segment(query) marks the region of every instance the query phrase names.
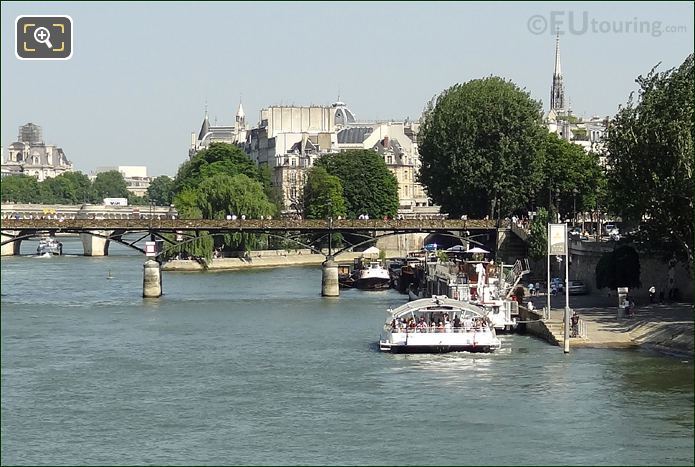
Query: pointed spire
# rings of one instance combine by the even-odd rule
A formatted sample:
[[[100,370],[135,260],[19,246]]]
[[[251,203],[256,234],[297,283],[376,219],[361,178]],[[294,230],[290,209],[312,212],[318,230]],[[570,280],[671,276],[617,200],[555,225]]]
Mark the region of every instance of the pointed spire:
[[[556,43],[555,58],[555,62],[554,75],[559,76],[563,75],[562,74],[561,70],[560,51],[559,32],[559,28],[556,33]]]
[[[564,113],[565,109],[563,78],[561,70],[559,40],[559,28],[556,33],[555,65],[552,82],[550,101],[550,110],[554,110],[557,114]]]
[[[242,103],[240,101],[238,108],[236,116],[239,118],[244,118],[245,116]]]
[[[202,141],[204,138],[209,132],[210,125],[209,124],[207,105],[207,101],[206,99],[205,108],[205,113],[204,120],[202,124],[200,132],[198,136],[198,141]]]

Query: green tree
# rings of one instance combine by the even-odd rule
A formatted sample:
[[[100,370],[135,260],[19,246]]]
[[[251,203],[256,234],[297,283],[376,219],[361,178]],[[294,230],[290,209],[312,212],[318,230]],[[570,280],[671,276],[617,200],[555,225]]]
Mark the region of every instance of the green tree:
[[[35,203],[39,202],[39,191],[40,193],[39,183],[35,177],[22,175],[14,175],[5,177],[0,185],[3,202],[10,201],[17,203]]]
[[[127,197],[129,205],[136,206],[142,206],[149,205],[149,200],[146,193],[144,196],[139,196],[133,193],[129,192]]]
[[[367,214],[373,218],[379,218],[385,216],[395,216],[398,209],[398,183],[395,177],[388,169],[382,157],[373,150],[350,150],[341,153],[324,155],[316,162],[316,166],[325,168],[328,174],[338,178],[343,188],[343,197],[347,216],[354,218],[362,214]]]
[[[76,188],[70,180],[60,175],[55,177],[47,179],[40,183],[43,200],[41,201],[45,203],[72,204],[76,204],[77,194]]]
[[[201,219],[203,216],[200,208],[199,207],[199,198],[200,194],[197,190],[190,188],[186,188],[173,197],[173,203],[178,213],[178,217],[181,219]]]
[[[79,204],[88,202],[93,199],[93,194],[92,183],[88,176],[81,172],[77,171],[73,171],[69,172],[65,172],[56,177],[67,180],[73,188],[68,191],[73,198],[66,198],[65,202],[69,204]]]
[[[639,255],[633,247],[627,245],[623,245],[608,253],[604,253],[595,267],[596,283],[597,288],[602,288],[606,287],[614,290],[620,287],[640,287],[640,266]]]
[[[346,212],[345,201],[343,197],[343,188],[339,178],[335,176],[329,175],[325,168],[320,166],[315,166],[309,170],[306,184],[304,188],[303,197],[304,214],[307,219],[324,219],[328,217],[346,216]]]
[[[111,197],[118,198],[128,198],[129,191],[128,193],[127,185],[122,174],[116,170],[101,172],[96,177],[93,183],[94,202],[99,202],[105,198]]]
[[[153,179],[150,184],[147,190],[147,196],[149,200],[160,206],[166,206],[171,204],[174,196],[174,181],[169,176],[163,175]]]
[[[261,183],[243,174],[232,176],[219,174],[203,180],[198,191],[198,206],[204,218],[209,219],[224,219],[227,214],[245,215],[248,219],[257,219],[263,216],[275,214],[275,207],[266,197]]]
[[[248,219],[257,219],[263,216],[275,214],[275,205],[268,200],[265,194],[261,183],[243,174],[238,174],[232,177],[224,174],[219,174],[203,180],[198,191],[198,206],[204,218],[209,219],[223,219],[229,214],[236,214],[240,219],[243,215]],[[244,251],[256,248],[262,239],[259,235],[242,233],[234,233],[215,240],[215,245]]]
[[[547,237],[548,211],[544,208],[541,207],[537,209],[536,215],[533,220],[530,227],[530,233],[528,243],[528,249],[530,258],[536,260],[546,257],[547,251]]]
[[[254,180],[265,183],[264,174],[242,150],[235,146],[225,143],[212,143],[209,148],[199,152],[190,160],[185,162],[179,169],[174,182],[174,193],[179,193],[185,188],[197,188],[204,180],[217,175],[223,175],[234,176],[238,174],[243,174]]]
[[[558,207],[562,218],[571,218],[574,214],[576,201],[576,212],[590,211],[596,204],[597,196],[602,195],[606,183],[604,173],[600,166],[598,155],[584,151],[582,147],[558,137],[555,133],[547,133],[543,142],[544,160],[542,173],[543,179],[541,187],[535,197],[537,205],[544,206],[548,209],[550,219],[555,222]],[[560,206],[556,205],[558,192],[560,196]],[[553,203],[549,204],[549,193],[553,199]]]
[[[423,116],[420,134],[420,152],[422,163],[420,178],[429,196],[447,212],[457,217],[462,214],[478,217],[489,215],[493,218],[498,208],[496,200],[500,200],[502,217],[526,206],[540,187],[543,179],[543,140],[547,132],[541,121],[541,103],[531,99],[528,93],[511,82],[498,77],[489,77],[451,86],[430,103]]]
[[[693,229],[693,168],[695,164],[693,145],[693,134],[695,127],[693,84],[693,56],[691,53],[680,67],[659,73],[654,67],[646,77],[638,77],[639,92],[637,100],[630,96],[626,105],[620,109],[608,128],[606,139],[606,155],[610,170],[608,174],[608,190],[613,201],[613,208],[626,221],[638,224],[643,248],[669,250],[688,262],[693,272],[693,241],[695,236]]]

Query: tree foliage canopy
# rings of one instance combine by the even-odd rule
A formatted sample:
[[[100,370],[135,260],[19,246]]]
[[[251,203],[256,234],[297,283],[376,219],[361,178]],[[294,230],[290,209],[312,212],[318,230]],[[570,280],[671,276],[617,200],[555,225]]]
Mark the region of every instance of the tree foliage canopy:
[[[155,204],[163,206],[169,205],[173,202],[174,188],[174,182],[170,177],[163,175],[153,179],[150,184],[147,190],[147,196],[149,200],[155,202]]]
[[[227,214],[243,215],[250,219],[254,219],[273,214],[275,208],[273,204],[269,202],[264,192],[261,183],[243,174],[232,176],[224,174],[218,174],[203,180],[198,190],[198,207],[205,219],[224,219]]]
[[[506,214],[526,205],[543,181],[543,138],[547,131],[541,124],[541,103],[531,99],[528,93],[511,82],[498,77],[490,77],[455,85],[446,90],[431,103],[424,113],[420,134],[420,152],[422,163],[420,178],[431,198],[447,212],[457,217],[462,214],[478,217],[494,214],[495,199],[499,198]]]
[[[576,212],[588,211],[595,207],[597,199],[604,196],[606,183],[604,173],[600,166],[598,155],[594,153],[588,153],[580,146],[560,138],[554,133],[546,133],[543,148],[544,152],[541,187],[536,197],[536,204],[548,208],[550,220],[555,221],[558,207],[562,219],[571,218],[574,214],[576,202]],[[553,203],[549,205],[549,193],[552,194]],[[557,195],[558,191],[560,196],[560,203],[557,207]]]
[[[540,207],[537,211],[536,215],[533,220],[530,227],[529,244],[528,249],[530,258],[537,260],[545,257],[547,253],[547,239],[548,211],[544,208]]]
[[[123,176],[119,171],[112,170],[110,171],[102,172],[97,175],[93,183],[92,188],[94,193],[95,199],[100,201],[104,198],[112,197],[119,198],[128,198],[129,193],[127,187],[127,185]]]
[[[197,153],[193,158],[181,165],[174,181],[174,193],[179,193],[186,188],[197,188],[205,180],[217,175],[227,175],[232,177],[239,174],[243,174],[252,179],[264,183],[263,173],[255,164],[246,153],[234,145],[223,143],[212,143],[210,147]]]
[[[309,170],[306,184],[304,188],[303,199],[304,213],[306,218],[311,219],[324,219],[328,217],[346,216],[346,210],[345,201],[343,197],[343,187],[338,177],[329,175],[325,168],[321,166],[316,166]]]
[[[70,204],[101,202],[97,197],[93,189],[92,183],[87,176],[79,172],[66,172],[38,183],[34,176],[8,176],[2,180],[2,201],[12,201],[21,203]]]
[[[626,105],[620,109],[608,129],[606,137],[607,160],[610,167],[608,188],[615,209],[625,220],[639,223],[645,246],[672,250],[682,258],[687,258],[692,269],[693,259],[693,168],[695,161],[693,146],[693,132],[695,128],[693,89],[693,54],[678,68],[659,73],[654,67],[646,77],[641,76],[636,79],[639,86],[638,99],[631,95]]]
[[[385,216],[395,216],[398,209],[398,183],[395,177],[388,169],[382,157],[373,150],[351,150],[340,153],[324,155],[316,162],[316,166],[324,168],[328,174],[337,177],[342,185],[347,217],[355,218],[362,214],[367,214],[373,218],[379,218]]]

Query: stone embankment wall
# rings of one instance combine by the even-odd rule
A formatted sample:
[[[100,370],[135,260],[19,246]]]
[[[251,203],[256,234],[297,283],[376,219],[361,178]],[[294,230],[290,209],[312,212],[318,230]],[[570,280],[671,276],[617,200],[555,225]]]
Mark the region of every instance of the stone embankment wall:
[[[600,257],[606,252],[612,251],[616,245],[614,242],[589,242],[571,241],[570,246],[571,261],[569,268],[570,279],[583,281],[589,289],[590,293],[616,294],[608,289],[596,290],[595,269]],[[640,274],[641,288],[631,290],[631,296],[643,299],[648,296],[648,290],[652,285],[656,287],[658,293],[663,290],[668,295],[668,275],[669,265],[660,258],[640,253]],[[674,287],[679,289],[681,299],[685,301],[693,301],[692,279],[689,275],[686,264],[677,263],[675,267]]]
[[[634,328],[630,330],[630,335],[633,341],[637,344],[644,347],[666,353],[692,357],[694,353],[694,326],[692,321],[686,322],[641,322],[636,324]]]
[[[247,257],[227,258],[219,258],[210,260],[207,264],[207,268],[195,260],[172,260],[165,263],[162,268],[163,271],[201,271],[206,269],[211,271],[220,270],[231,270],[252,268],[321,265],[326,259],[323,255],[312,254],[310,250],[268,250],[250,252]],[[344,253],[336,258],[336,262],[352,262],[354,258],[359,257],[362,253]]]
[[[531,311],[524,307],[519,305],[519,320],[525,323],[520,324],[522,331],[545,340],[554,345],[560,345],[556,338],[547,326],[545,322],[541,320],[542,316],[542,312]]]

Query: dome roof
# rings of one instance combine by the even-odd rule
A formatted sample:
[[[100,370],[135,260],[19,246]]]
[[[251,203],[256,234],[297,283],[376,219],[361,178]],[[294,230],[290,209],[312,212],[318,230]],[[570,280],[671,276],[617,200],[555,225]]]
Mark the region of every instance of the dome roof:
[[[346,104],[340,101],[336,101],[330,106],[334,109],[334,120],[336,125],[344,125],[356,122],[356,118],[353,112],[348,108],[347,108]]]

